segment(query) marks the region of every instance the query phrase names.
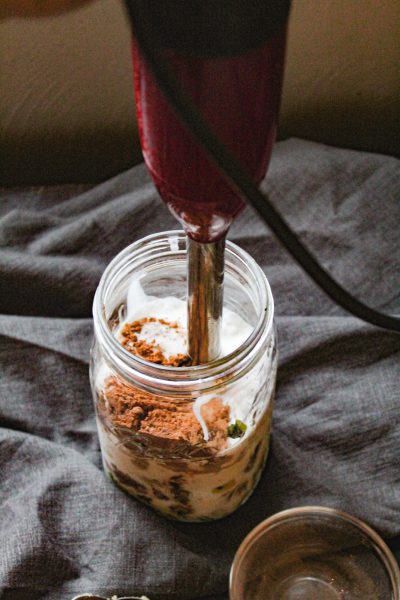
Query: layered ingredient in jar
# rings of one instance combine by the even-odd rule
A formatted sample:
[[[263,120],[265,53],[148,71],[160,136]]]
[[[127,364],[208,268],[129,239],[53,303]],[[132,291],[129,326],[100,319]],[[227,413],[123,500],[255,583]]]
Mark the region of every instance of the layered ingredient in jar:
[[[222,377],[211,393],[179,397],[150,392],[145,387],[124,379],[109,366],[104,358],[95,366],[94,387],[99,434],[105,471],[118,486],[163,514],[176,519],[198,521],[220,518],[234,511],[252,492],[259,478],[267,455],[273,396],[273,377],[267,377],[266,372],[270,370],[264,361],[258,361],[252,369],[236,381]],[[149,363],[177,369],[191,366],[187,351],[186,302],[174,297],[156,298],[145,294],[136,280],[129,287],[126,303],[109,318],[109,325],[115,337],[127,352]],[[222,356],[226,356],[241,346],[252,333],[253,327],[232,311],[224,310],[222,325]]]

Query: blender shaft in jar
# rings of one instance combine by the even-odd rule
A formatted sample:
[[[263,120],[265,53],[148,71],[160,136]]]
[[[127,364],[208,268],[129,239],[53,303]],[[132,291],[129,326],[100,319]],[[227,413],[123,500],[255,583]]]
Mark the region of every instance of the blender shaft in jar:
[[[222,318],[225,238],[209,243],[198,243],[187,237],[188,259],[188,352],[193,365],[203,364],[216,359],[220,355],[221,347],[220,339]]]

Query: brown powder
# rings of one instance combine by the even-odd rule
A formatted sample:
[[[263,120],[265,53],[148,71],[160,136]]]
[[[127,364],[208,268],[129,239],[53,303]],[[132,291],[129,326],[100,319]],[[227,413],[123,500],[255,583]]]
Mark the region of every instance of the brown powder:
[[[129,324],[125,324],[121,332],[122,338],[122,345],[130,352],[150,362],[167,366],[177,367],[190,365],[190,357],[186,354],[180,354],[167,358],[164,355],[159,345],[155,344],[150,344],[139,338],[137,334],[139,334],[146,323],[152,322],[156,322],[167,326],[171,329],[178,329],[178,323],[169,323],[167,320],[150,317],[137,320]]]
[[[149,393],[124,383],[116,377],[112,376],[105,381],[104,398],[102,405],[103,417],[111,421],[114,426],[126,428],[150,438],[159,445],[191,447],[206,443],[204,437],[202,428],[192,410],[192,402],[165,398],[159,398]],[[212,452],[225,448],[227,444],[227,429],[229,422],[229,407],[225,406],[219,397],[215,397],[201,407],[201,413],[209,431],[208,449]]]

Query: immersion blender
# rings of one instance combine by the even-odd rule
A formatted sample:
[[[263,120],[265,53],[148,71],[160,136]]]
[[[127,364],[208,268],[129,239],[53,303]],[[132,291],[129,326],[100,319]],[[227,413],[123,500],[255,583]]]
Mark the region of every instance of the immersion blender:
[[[175,0],[134,0],[127,3],[134,34],[137,19],[148,28],[157,43],[160,52],[184,90],[204,119],[257,184],[264,176],[268,165],[275,136],[282,82],[287,20],[289,8],[289,1],[246,2],[235,0],[188,0],[182,3]],[[140,136],[144,159],[161,197],[182,225],[187,235],[188,261],[188,351],[193,365],[209,362],[219,357],[223,299],[223,283],[225,238],[232,221],[245,205],[239,193],[233,189],[184,126],[160,90],[134,36],[133,49],[135,92]]]

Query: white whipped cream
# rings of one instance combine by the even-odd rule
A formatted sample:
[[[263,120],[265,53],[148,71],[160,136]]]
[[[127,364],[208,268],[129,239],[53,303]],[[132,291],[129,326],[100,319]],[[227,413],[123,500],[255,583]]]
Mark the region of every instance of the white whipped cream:
[[[134,279],[129,286],[127,296],[126,317],[120,326],[120,330],[126,324],[146,317],[164,320],[171,324],[177,323],[178,327],[173,329],[158,322],[151,322],[144,324],[140,333],[137,334],[138,339],[142,340],[149,344],[158,345],[166,358],[180,354],[187,354],[187,309],[185,301],[172,296],[161,298],[146,295],[139,281]],[[221,340],[221,357],[227,356],[243,344],[254,329],[240,316],[228,309],[224,308],[222,317]]]

